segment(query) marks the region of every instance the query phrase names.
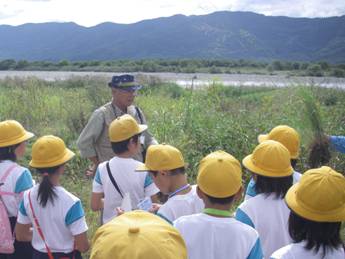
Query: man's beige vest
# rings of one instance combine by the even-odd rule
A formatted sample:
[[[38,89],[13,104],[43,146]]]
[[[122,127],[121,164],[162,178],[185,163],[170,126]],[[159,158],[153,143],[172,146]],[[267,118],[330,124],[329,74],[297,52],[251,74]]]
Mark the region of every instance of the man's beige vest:
[[[99,160],[101,162],[109,160],[114,157],[115,154],[112,150],[111,145],[108,134],[108,130],[111,123],[114,120],[118,117],[124,114],[126,114],[116,108],[112,106],[111,102],[106,104],[100,108],[104,114],[105,122],[102,132],[95,144],[96,153]],[[135,106],[132,105],[127,108],[127,113],[134,117],[139,124],[143,123],[146,124],[146,121],[141,122],[139,116],[136,111]],[[134,157],[133,158],[139,161],[143,161],[143,156],[142,154],[143,148],[141,145],[141,150],[139,154]]]

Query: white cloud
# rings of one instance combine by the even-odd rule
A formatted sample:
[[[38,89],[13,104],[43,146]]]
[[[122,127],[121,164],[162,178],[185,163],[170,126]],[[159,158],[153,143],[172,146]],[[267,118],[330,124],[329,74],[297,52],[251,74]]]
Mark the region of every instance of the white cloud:
[[[240,10],[244,10],[256,12],[261,13],[267,15],[271,15],[278,16],[278,15],[294,17],[320,17],[339,16],[345,14],[345,0],[303,0],[305,1],[297,0],[282,1],[272,0],[235,0],[233,2],[231,10],[235,11]]]
[[[204,14],[222,10],[235,11],[251,11],[265,14],[266,15],[280,15],[298,17],[320,17],[341,15],[345,14],[345,0],[312,0],[292,0],[288,1],[282,0],[187,0],[128,0],[124,1],[108,0],[0,0],[0,24],[11,24],[16,25],[30,22],[67,21],[72,21],[85,26],[92,26],[104,22],[131,23],[146,19],[172,15],[177,14],[194,15]]]

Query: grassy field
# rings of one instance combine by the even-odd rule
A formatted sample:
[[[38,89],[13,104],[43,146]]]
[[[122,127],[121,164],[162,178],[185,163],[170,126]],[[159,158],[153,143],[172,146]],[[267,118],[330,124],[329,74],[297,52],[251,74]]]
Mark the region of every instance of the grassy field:
[[[181,149],[189,166],[188,172],[190,179],[194,182],[197,171],[198,163],[202,157],[214,150],[223,149],[241,160],[256,147],[258,134],[269,131],[273,127],[280,124],[286,124],[295,128],[300,132],[302,140],[301,158],[297,167],[302,172],[308,168],[307,162],[308,148],[313,136],[313,130],[308,120],[309,116],[305,111],[303,100],[300,94],[300,88],[253,88],[223,87],[220,83],[216,82],[208,88],[196,91],[181,88],[172,84],[155,83],[154,80],[147,80],[145,87],[139,94],[135,102],[145,111],[149,124],[149,128],[158,141],[171,144]],[[63,180],[64,187],[81,198],[86,212],[86,216],[90,230],[89,237],[91,238],[98,225],[99,215],[90,210],[89,200],[91,189],[91,180],[87,179],[84,175],[88,162],[80,157],[75,143],[78,136],[93,110],[110,100],[110,92],[105,82],[98,78],[90,79],[76,78],[68,81],[46,82],[33,78],[24,80],[10,79],[0,81],[0,120],[15,119],[22,123],[27,129],[39,136],[47,134],[54,134],[64,139],[69,147],[78,154],[69,164]],[[337,89],[323,89],[311,87],[303,89],[315,98],[317,106],[320,110],[323,128],[327,134],[345,135],[345,92]],[[333,153],[330,165],[340,172],[345,172],[345,155]],[[28,148],[26,157],[20,163],[27,167],[30,157],[31,141]],[[244,173],[244,180],[248,181],[249,176]]]

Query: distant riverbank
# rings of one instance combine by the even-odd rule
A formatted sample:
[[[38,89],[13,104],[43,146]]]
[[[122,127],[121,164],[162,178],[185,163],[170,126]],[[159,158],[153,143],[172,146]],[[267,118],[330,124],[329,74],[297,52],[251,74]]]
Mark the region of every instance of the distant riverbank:
[[[198,73],[194,74],[182,73],[131,73],[136,75],[151,76],[156,77],[163,81],[172,82],[184,87],[190,87],[192,86],[199,87],[211,84],[215,82],[218,82],[224,85],[241,86],[260,86],[281,87],[301,85],[312,85],[331,88],[345,88],[345,78],[327,77],[301,77],[281,75],[267,75],[245,74],[220,74]],[[34,77],[48,81],[53,81],[66,80],[77,77],[103,77],[109,79],[112,75],[121,73],[103,72],[81,72],[49,71],[0,71],[0,79],[5,79],[6,77],[13,78],[17,77],[22,78]]]

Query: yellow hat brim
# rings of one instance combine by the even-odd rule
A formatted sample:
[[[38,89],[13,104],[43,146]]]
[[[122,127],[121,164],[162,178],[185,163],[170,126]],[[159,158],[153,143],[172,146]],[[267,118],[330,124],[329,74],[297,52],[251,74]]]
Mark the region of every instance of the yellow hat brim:
[[[19,138],[14,139],[10,141],[0,143],[0,147],[6,147],[18,144],[23,142],[35,136],[33,133],[29,132],[25,132],[25,134]]]
[[[137,167],[135,171],[140,172],[149,171],[150,169],[144,164],[140,165],[138,168]]]
[[[294,170],[293,169],[290,165],[290,168],[285,170],[286,171],[274,171],[266,169],[261,168],[256,166],[252,161],[252,154],[247,156],[242,160],[243,165],[252,172],[259,175],[275,178],[284,177],[292,175]]]
[[[45,162],[39,161],[35,161],[31,160],[29,164],[31,167],[36,168],[47,168],[56,166],[61,165],[65,163],[71,159],[75,156],[75,153],[70,150],[71,149],[66,148],[66,152],[65,153],[62,157],[57,159],[53,161]]]
[[[141,133],[145,131],[146,129],[147,131],[148,126],[143,124],[139,124],[139,133]]]
[[[261,143],[267,140],[268,140],[268,134],[260,134],[257,139],[258,139],[258,142]]]
[[[296,191],[298,190],[299,184],[300,183],[296,183],[289,189],[285,197],[285,200],[289,208],[297,214],[303,218],[318,222],[340,222],[345,221],[345,205],[341,207],[338,209],[325,212],[322,213],[314,211],[311,210],[306,208],[302,203],[297,200]]]
[[[259,144],[267,140],[269,140],[268,134],[260,134],[257,139]],[[298,151],[291,153],[289,149],[291,159],[297,159],[299,156],[299,151]]]

